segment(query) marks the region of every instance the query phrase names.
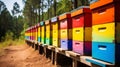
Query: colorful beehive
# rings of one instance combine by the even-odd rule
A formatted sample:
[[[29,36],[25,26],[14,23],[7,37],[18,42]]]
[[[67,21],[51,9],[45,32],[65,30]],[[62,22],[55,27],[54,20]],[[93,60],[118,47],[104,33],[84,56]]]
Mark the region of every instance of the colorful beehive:
[[[33,25],[31,28],[31,39],[32,41],[34,37],[33,34]]]
[[[26,38],[28,41],[30,37],[29,33],[30,35],[29,31],[29,27],[26,32]]]
[[[26,28],[25,35],[25,39],[27,40],[28,39],[27,34],[28,33]]]
[[[120,62],[120,34],[119,36],[120,32],[120,16],[119,18],[120,14],[120,7],[119,9],[120,0],[101,0],[97,1],[91,4],[90,7],[92,11],[92,26],[93,24],[92,29],[92,56],[93,58],[101,60],[107,62],[115,64],[119,64]]]
[[[60,44],[61,48],[63,48],[65,50],[72,50],[72,30],[71,32],[72,28],[72,20],[71,22],[72,18],[71,20],[71,14],[70,13],[66,13],[64,14],[59,16],[60,30],[60,37],[61,41]]]
[[[33,34],[34,38],[34,41],[36,41],[36,26],[34,26],[34,30]]]
[[[31,40],[33,40],[33,25],[31,28]]]
[[[92,36],[91,38],[92,34],[92,27],[91,29],[92,23],[92,16],[90,8],[87,6],[83,6],[81,7],[77,8],[79,9],[74,10],[71,12],[72,22],[72,29],[73,27],[72,31],[73,35],[72,33],[73,43],[73,51],[81,54],[82,55],[91,55],[91,47],[92,41],[91,43],[92,39]]]
[[[39,26],[35,25],[35,41],[39,40],[38,39],[38,27]]]
[[[45,22],[41,21],[43,22],[40,22],[41,28],[41,43],[44,44],[45,44]]]
[[[38,23],[37,27],[38,25],[38,34],[37,32],[38,36],[38,42],[41,42],[41,30],[40,23]]]
[[[28,31],[29,41],[30,39],[30,27]]]
[[[31,30],[31,26],[30,29],[30,41],[31,39],[31,35],[32,37]]]
[[[35,40],[34,30],[34,26],[32,26],[32,40]]]
[[[59,38],[58,40],[59,36],[58,34],[59,30],[58,27],[59,29],[58,24],[58,17],[53,17],[51,20],[52,33],[52,45],[58,47],[59,47]]]
[[[51,35],[52,35],[51,31],[52,33],[51,29],[51,25],[49,20],[47,20],[46,22],[45,20],[46,30],[46,34],[45,32],[46,36],[46,45],[52,45],[52,38]]]

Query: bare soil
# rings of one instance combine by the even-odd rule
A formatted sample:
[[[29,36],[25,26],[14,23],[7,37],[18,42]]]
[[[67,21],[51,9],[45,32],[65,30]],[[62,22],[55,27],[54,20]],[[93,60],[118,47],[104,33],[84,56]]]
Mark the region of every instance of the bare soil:
[[[50,59],[45,58],[45,56],[44,55],[40,55],[38,51],[39,50],[34,50],[33,48],[28,46],[29,45],[22,45],[18,46],[10,46],[6,48],[3,49],[4,53],[5,54],[0,55],[0,67],[55,67],[57,66],[53,65],[51,61],[50,60]]]

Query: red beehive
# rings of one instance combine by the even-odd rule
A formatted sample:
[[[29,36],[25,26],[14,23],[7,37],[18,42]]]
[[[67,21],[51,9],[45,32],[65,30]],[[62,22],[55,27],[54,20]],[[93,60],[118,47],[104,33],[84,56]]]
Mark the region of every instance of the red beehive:
[[[74,28],[81,27],[85,27],[83,26],[87,27],[91,27],[92,24],[91,23],[92,18],[91,13],[91,9],[90,11],[89,7],[80,7],[79,9],[72,11],[71,15],[72,19],[72,27]],[[86,19],[87,19],[87,20],[86,21]]]

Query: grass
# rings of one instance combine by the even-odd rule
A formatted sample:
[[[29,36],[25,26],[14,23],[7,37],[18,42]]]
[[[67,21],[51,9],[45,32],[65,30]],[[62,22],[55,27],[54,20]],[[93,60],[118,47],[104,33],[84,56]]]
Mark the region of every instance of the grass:
[[[8,46],[12,46],[13,44],[13,46],[17,45],[21,45],[25,44],[24,38],[23,40],[19,39],[15,39],[17,40],[12,41],[14,40],[7,40],[3,42],[0,43],[0,49]]]
[[[7,40],[3,42],[0,42],[0,56],[5,54],[4,49],[5,47],[12,46],[18,46],[16,45],[20,46],[18,45],[24,45],[25,44],[25,40],[23,39],[15,39],[17,40],[12,41],[14,40]]]

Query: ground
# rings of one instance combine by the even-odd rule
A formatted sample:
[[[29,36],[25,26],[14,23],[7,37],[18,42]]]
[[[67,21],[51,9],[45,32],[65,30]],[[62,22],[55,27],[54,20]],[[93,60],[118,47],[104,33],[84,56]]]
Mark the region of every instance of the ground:
[[[1,50],[5,52],[1,54],[0,57],[0,67],[56,67],[51,63],[50,59],[45,58],[45,56],[44,55],[40,55],[38,51],[39,50],[35,50],[31,47],[27,45],[20,45],[18,46],[10,46],[3,49],[4,50]]]

